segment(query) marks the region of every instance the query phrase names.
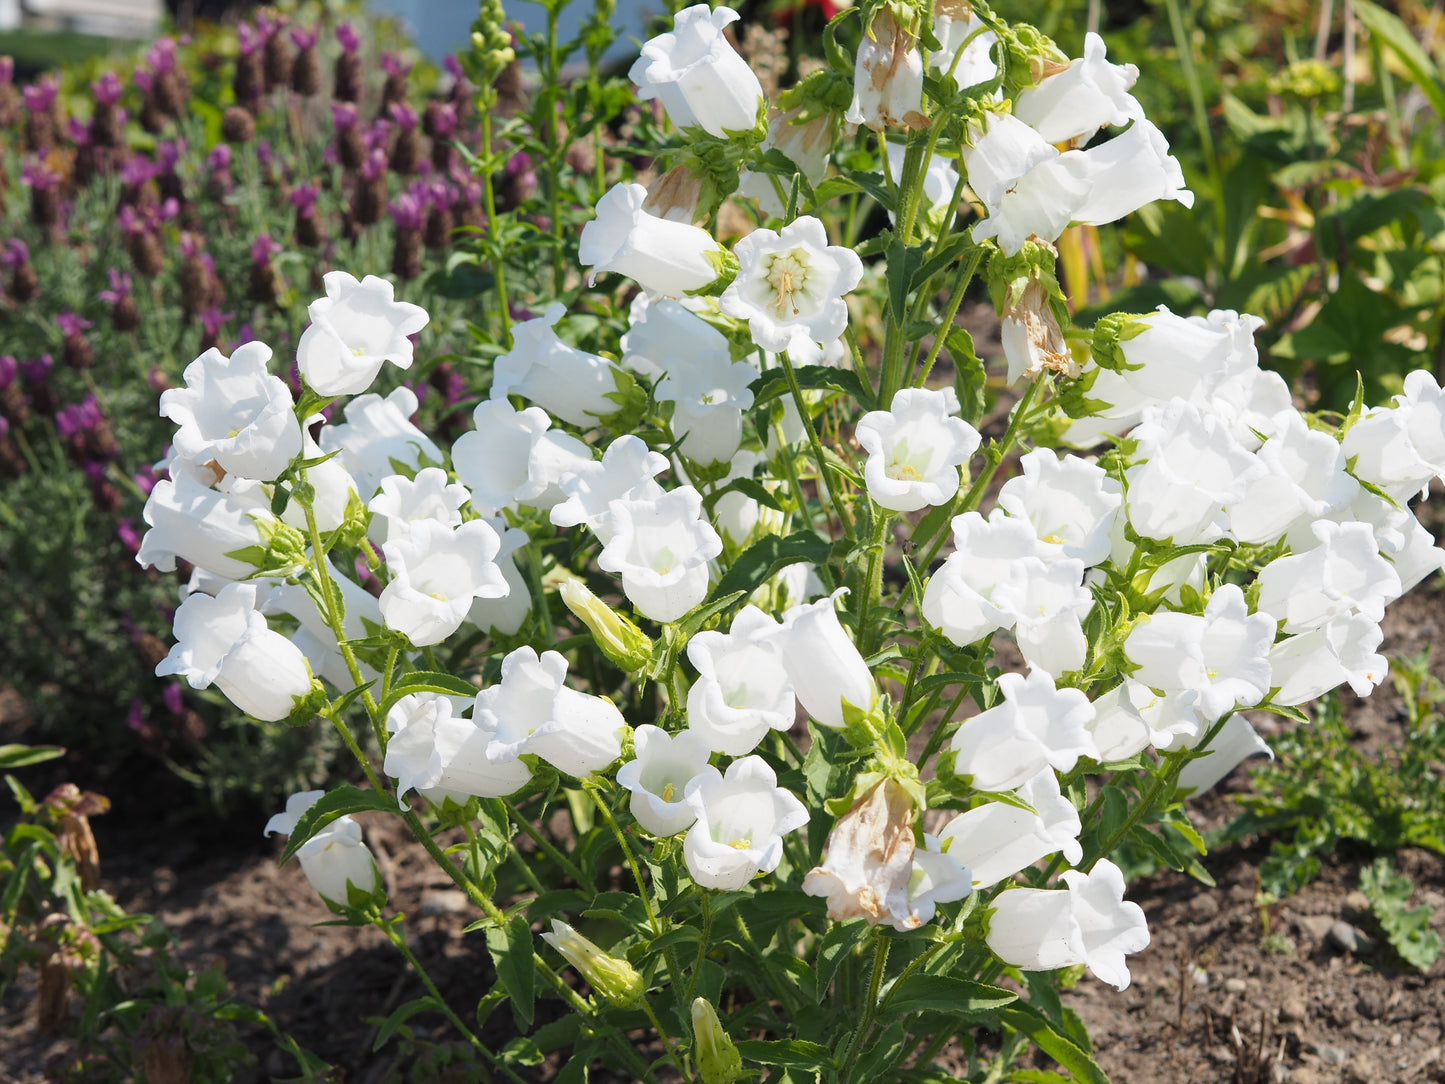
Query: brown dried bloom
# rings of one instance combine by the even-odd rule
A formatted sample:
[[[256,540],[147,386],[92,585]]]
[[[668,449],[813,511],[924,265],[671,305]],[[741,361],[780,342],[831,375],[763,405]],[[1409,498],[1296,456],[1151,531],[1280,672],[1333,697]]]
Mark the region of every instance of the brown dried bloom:
[[[865,793],[837,823],[829,837],[822,865],[811,870],[803,881],[804,892],[827,897],[829,920],[841,921],[864,915],[872,925],[884,921],[904,929],[919,925],[909,909],[909,884],[912,873],[915,847],[913,828],[914,804],[906,789],[890,778],[885,778]]]

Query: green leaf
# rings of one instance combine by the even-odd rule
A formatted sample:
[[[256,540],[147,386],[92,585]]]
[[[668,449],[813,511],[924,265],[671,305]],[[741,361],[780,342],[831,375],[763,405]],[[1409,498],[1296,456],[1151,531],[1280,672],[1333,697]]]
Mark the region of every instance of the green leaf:
[[[534,1018],[535,980],[532,933],[527,918],[520,913],[511,917],[504,927],[493,926],[486,931],[487,946],[497,973],[498,984],[507,992],[519,1029],[524,1032],[529,1029]]]
[[[65,755],[66,749],[56,746],[29,746],[17,744],[0,745],[0,769],[18,768],[40,763]]]
[[[288,839],[281,858],[282,865],[289,860],[304,843],[341,816],[371,810],[396,813],[399,808],[395,797],[373,790],[362,790],[347,783],[327,793],[304,813]]]
[[[815,1042],[796,1039],[771,1041],[757,1040],[743,1040],[735,1042],[736,1048],[745,1060],[773,1066],[795,1067],[818,1071],[831,1067],[832,1062],[827,1048]]]
[[[859,918],[832,924],[825,935],[819,947],[815,967],[815,994],[819,1004],[823,1002],[833,978],[840,966],[867,937],[868,927],[865,918]]]
[[[422,1011],[442,1011],[442,1006],[436,999],[428,995],[408,1002],[398,1007],[381,1024],[376,1038],[371,1048],[373,1053],[380,1050],[409,1018]]]
[[[770,534],[759,539],[740,555],[713,590],[712,597],[719,598],[738,592],[750,594],[784,567],[801,562],[824,564],[828,558],[831,543],[812,531],[802,530],[784,537]]]
[[[1068,1039],[1058,1033],[1045,1017],[1029,1004],[1017,1002],[1001,1010],[1000,1015],[1004,1023],[1027,1036],[1045,1053],[1071,1074],[1075,1081],[1091,1084],[1109,1084],[1108,1078],[1091,1056]]]
[[[385,699],[378,708],[379,715],[384,716],[396,702],[404,696],[420,692],[428,692],[462,698],[469,701],[474,700],[478,691],[475,685],[447,673],[428,671],[418,671],[403,676],[394,683]]]
[[[1362,868],[1360,876],[1360,889],[1370,901],[1371,909],[1392,946],[1404,961],[1421,971],[1428,970],[1441,956],[1442,940],[1439,934],[1430,928],[1433,911],[1428,905],[1410,909],[1408,903],[1414,892],[1414,882],[1406,875],[1395,870],[1387,856],[1380,856],[1372,865]]]
[[[992,1017],[1000,1009],[1018,1000],[1018,995],[1005,989],[972,980],[943,975],[931,975],[915,972],[894,985],[883,1000],[887,1012],[898,1015],[922,1011],[942,1012],[958,1018]]]
[[[818,365],[794,366],[793,372],[801,390],[820,390],[838,392],[848,395],[867,410],[874,409],[875,400],[871,391],[867,389],[854,370]],[[785,370],[779,367],[766,371],[749,386],[754,393],[754,409],[777,399],[792,394]]]
[[[1354,9],[1357,16],[1370,32],[1397,55],[1406,68],[1411,80],[1422,92],[1440,119],[1445,120],[1445,89],[1441,83],[1439,72],[1429,55],[1400,18],[1368,0],[1355,0]]]

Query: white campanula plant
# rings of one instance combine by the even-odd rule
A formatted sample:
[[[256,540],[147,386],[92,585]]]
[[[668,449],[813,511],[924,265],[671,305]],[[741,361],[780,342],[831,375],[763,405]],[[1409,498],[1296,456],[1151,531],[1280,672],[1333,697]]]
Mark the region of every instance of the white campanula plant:
[[[630,93],[650,105],[635,130],[656,181],[595,141],[557,142],[555,93],[539,99],[539,152],[556,171],[589,146],[591,172],[531,203],[532,218],[497,211],[490,178],[507,158],[490,134],[476,156],[490,215],[479,235],[470,408],[433,427],[399,368],[428,366],[425,310],[380,279],[333,272],[298,342],[299,400],[269,375],[267,348],[203,356],[162,406],[179,427],[166,479],[151,494],[141,564],[199,569],[162,670],[212,683],[257,717],[333,727],[355,754],[366,784],[298,796],[273,823],[330,905],[352,923],[374,923],[419,968],[365,853],[355,812],[397,815],[475,910],[468,933],[493,986],[478,1006],[454,1003],[427,978],[429,1003],[500,1077],[561,1049],[568,1080],[599,1066],[635,1079],[920,1080],[956,1036],[971,1080],[1003,1079],[1031,1041],[1079,1081],[1105,1079],[1054,990],[1079,968],[1122,990],[1149,928],[1114,857],[1127,846],[1207,880],[1187,800],[1266,746],[1242,712],[1266,710],[1307,726],[1301,706],[1344,682],[1363,695],[1383,679],[1383,608],[1445,563],[1407,502],[1445,471],[1445,415],[1435,379],[1414,372],[1394,401],[1336,415],[1300,415],[1282,379],[1260,369],[1250,314],[1119,313],[1076,327],[1059,286],[1055,242],[1072,225],[1108,223],[1158,199],[1192,203],[1177,161],[1133,94],[1138,72],[1090,36],[1079,58],[979,3],[924,6],[889,0],[842,11],[826,32],[827,65],[770,98],[727,34],[736,13],[695,5],[641,49]],[[992,296],[1003,327],[1009,380],[990,406],[984,367],[956,317],[972,283]],[[484,5],[469,64],[485,111],[511,53],[499,5]],[[475,1024],[507,1001],[517,1038],[500,1048],[481,1043]],[[608,34],[603,4],[582,42],[594,75]],[[555,36],[528,44],[553,80],[561,58]],[[562,216],[580,191],[591,197],[585,224],[568,234]],[[538,1028],[537,998],[560,998],[566,1017]],[[524,235],[552,257],[549,265],[511,250]],[[996,649],[1008,641],[1023,661],[1009,673]],[[980,1026],[1015,1036],[1001,1045],[978,1043]]]

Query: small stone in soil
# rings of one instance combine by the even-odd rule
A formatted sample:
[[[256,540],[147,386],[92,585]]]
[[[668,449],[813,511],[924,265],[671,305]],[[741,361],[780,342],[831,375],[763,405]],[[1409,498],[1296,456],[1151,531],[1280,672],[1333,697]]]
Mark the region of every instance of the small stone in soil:
[[[1348,1059],[1348,1052],[1340,1047],[1325,1045],[1318,1045],[1313,1050],[1324,1064],[1334,1066],[1343,1066]]]
[[[1358,912],[1369,912],[1371,908],[1368,898],[1360,890],[1353,890],[1345,896],[1344,904],[1346,908]]]
[[[1206,921],[1218,916],[1220,906],[1217,897],[1211,892],[1202,892],[1190,899],[1189,908],[1191,917],[1197,921]]]
[[[1238,978],[1230,978],[1225,981],[1224,988],[1227,993],[1236,994],[1245,992],[1247,988],[1247,984],[1245,980]]]
[[[1378,1020],[1383,1016],[1385,1009],[1384,998],[1377,992],[1367,990],[1360,995],[1356,1003],[1356,1007],[1361,1016],[1371,1020]]]
[[[466,895],[459,890],[444,890],[430,893],[421,903],[417,913],[422,916],[436,916],[461,913],[467,909],[468,903]]]
[[[1377,1084],[1380,1080],[1384,1079],[1374,1061],[1367,1055],[1361,1053],[1354,1056],[1350,1061],[1344,1073],[1345,1084]]]
[[[1359,950],[1362,946],[1360,935],[1352,925],[1343,921],[1336,921],[1329,927],[1327,938],[1330,944],[1342,951],[1353,953]]]
[[[1285,1022],[1298,1022],[1303,1021],[1307,1018],[1308,1010],[1306,1003],[1300,998],[1290,998],[1283,1003],[1280,1009],[1280,1019]]]

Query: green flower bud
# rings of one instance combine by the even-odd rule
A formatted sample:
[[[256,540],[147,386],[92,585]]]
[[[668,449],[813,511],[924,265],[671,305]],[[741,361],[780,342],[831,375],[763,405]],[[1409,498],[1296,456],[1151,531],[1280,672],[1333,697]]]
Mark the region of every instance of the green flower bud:
[[[695,1041],[694,1054],[703,1084],[732,1084],[742,1073],[742,1062],[738,1050],[723,1028],[715,1009],[707,999],[698,996],[693,1002],[691,1012]]]
[[[579,578],[570,577],[560,582],[559,589],[564,605],[588,627],[595,641],[606,657],[627,672],[638,672],[650,663],[653,651],[653,641],[627,618],[614,610],[594,595]]]
[[[615,1006],[626,1007],[640,1000],[644,992],[642,978],[634,968],[624,960],[606,953],[590,940],[578,933],[567,923],[553,919],[551,933],[542,933],[542,938],[555,948],[574,968],[584,976],[598,994]]]

